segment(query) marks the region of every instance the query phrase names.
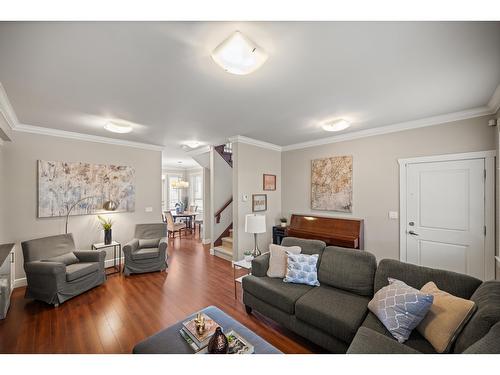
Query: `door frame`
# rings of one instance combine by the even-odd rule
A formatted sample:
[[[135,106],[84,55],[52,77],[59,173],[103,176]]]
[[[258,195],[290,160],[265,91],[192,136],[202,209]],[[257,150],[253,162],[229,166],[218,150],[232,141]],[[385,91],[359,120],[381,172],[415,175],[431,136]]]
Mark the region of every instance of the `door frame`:
[[[409,164],[449,161],[455,161],[477,159],[485,159],[485,165],[486,174],[485,183],[485,224],[486,228],[485,243],[485,280],[495,279],[495,180],[495,168],[496,150],[462,153],[429,156],[398,159],[399,169],[399,183],[400,187],[399,196],[400,248],[400,260],[406,263],[407,257],[406,234],[407,204],[406,200],[407,186],[407,168]]]

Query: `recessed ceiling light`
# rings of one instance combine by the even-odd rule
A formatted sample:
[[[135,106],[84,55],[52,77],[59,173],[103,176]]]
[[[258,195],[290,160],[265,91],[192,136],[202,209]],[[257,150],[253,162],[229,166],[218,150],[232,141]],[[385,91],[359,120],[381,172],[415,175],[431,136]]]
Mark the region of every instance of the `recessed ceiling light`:
[[[202,145],[202,143],[198,141],[187,141],[183,143],[189,147],[189,148],[194,149]]]
[[[351,125],[349,121],[342,119],[337,119],[339,120],[329,121],[327,122],[322,125],[322,128],[326,131],[334,132],[339,131],[346,129]]]
[[[184,163],[181,161],[176,162],[179,164],[180,164]]]
[[[245,75],[251,73],[256,70],[266,61],[268,57],[266,53],[252,41],[246,37],[241,32],[237,31],[230,36],[215,48],[211,55],[214,61],[225,70],[230,73],[238,75]]]
[[[104,129],[105,129],[111,132],[118,133],[128,133],[132,131],[133,130],[131,125],[125,124],[120,124],[113,122],[109,121],[104,125]]]

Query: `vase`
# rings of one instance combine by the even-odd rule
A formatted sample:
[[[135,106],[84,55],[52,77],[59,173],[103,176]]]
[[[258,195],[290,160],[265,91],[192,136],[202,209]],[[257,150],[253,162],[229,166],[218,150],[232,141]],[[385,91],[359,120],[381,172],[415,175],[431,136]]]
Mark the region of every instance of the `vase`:
[[[222,333],[221,327],[217,327],[215,332],[209,341],[207,351],[211,354],[226,354],[228,350],[228,346],[229,344],[227,339],[223,332]]]
[[[281,222],[281,227],[287,227],[287,222]]]
[[[104,231],[104,244],[107,245],[111,244],[112,240],[112,230],[110,229]]]

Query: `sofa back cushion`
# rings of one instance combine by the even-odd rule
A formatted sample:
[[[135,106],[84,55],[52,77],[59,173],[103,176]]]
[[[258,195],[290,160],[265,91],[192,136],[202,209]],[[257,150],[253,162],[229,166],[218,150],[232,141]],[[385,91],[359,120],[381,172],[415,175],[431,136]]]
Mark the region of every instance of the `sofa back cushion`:
[[[79,260],[72,251],[55,257],[46,258],[41,260],[43,262],[57,262],[65,264],[67,266],[73,264],[79,263]]]
[[[301,247],[301,254],[305,254],[309,255],[318,254],[320,260],[326,246],[325,242],[318,240],[314,240],[292,237],[285,237],[282,241],[281,245],[286,247],[297,246]]]
[[[25,241],[21,243],[24,260],[25,263],[39,260],[52,258],[71,252],[75,251],[75,246],[72,234],[68,234],[58,235]]]
[[[481,284],[481,280],[475,278],[470,276],[449,271],[442,270],[419,266],[390,259],[382,259],[379,264],[375,276],[374,292],[376,292],[380,289],[388,284],[388,278],[394,278],[400,280],[417,289],[421,289],[428,281],[433,281],[439,289],[461,298],[470,299],[472,295]]]
[[[324,250],[319,267],[318,276],[320,282],[331,286],[364,296],[373,296],[374,277],[377,267],[375,256],[367,251],[328,246]]]
[[[135,230],[135,238],[140,239],[157,239],[162,238],[167,236],[167,225],[164,223],[154,223],[150,224],[137,224]]]
[[[454,350],[455,353],[462,353],[470,346],[485,336],[496,323],[500,322],[500,281],[488,281],[483,283],[474,293],[470,299],[478,306],[476,311],[457,339]]]

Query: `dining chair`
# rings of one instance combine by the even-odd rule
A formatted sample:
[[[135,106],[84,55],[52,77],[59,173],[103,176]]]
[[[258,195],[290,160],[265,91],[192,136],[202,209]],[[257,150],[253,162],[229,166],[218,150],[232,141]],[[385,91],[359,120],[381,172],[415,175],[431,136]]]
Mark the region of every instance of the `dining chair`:
[[[173,238],[174,236],[175,238],[175,232],[179,232],[179,236],[181,239],[182,235],[182,230],[186,231],[186,224],[184,223],[176,223],[174,220],[172,213],[169,211],[165,212],[168,234],[169,237],[171,233]]]

